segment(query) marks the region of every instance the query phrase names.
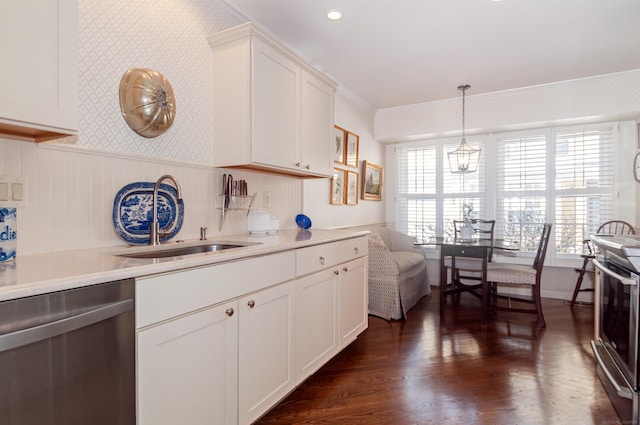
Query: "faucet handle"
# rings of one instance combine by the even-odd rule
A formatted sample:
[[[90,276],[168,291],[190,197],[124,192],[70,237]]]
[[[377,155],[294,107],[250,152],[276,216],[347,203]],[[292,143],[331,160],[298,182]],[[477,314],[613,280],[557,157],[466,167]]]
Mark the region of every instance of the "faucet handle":
[[[207,239],[206,237],[207,227],[202,226],[201,228],[200,226],[200,240],[204,240],[203,241]]]

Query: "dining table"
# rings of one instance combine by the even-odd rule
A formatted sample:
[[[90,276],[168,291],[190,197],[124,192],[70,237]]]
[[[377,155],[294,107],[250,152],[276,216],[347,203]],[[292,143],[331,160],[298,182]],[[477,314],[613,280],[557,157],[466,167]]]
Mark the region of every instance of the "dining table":
[[[470,291],[474,286],[461,288],[455,287],[453,282],[449,283],[447,269],[445,262],[445,257],[451,257],[451,269],[455,271],[455,262],[456,257],[478,258],[482,260],[480,280],[481,315],[483,325],[488,322],[490,310],[490,284],[487,280],[487,267],[491,250],[518,251],[519,245],[515,241],[500,239],[489,240],[476,238],[466,239],[443,237],[433,237],[424,242],[417,242],[416,245],[424,246],[433,245],[440,248],[440,316],[444,314],[446,302],[446,296],[456,294],[465,291]]]

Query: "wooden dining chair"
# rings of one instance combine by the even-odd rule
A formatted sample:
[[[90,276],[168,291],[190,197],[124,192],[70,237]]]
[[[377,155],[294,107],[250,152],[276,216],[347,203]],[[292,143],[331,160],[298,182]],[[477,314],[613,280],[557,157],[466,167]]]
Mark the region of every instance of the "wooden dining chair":
[[[491,307],[492,311],[507,311],[537,314],[539,327],[546,327],[546,324],[543,313],[540,294],[542,270],[551,232],[552,224],[545,222],[541,235],[535,258],[532,266],[512,264],[494,263],[489,263],[487,269],[487,281],[491,286]],[[502,295],[498,293],[498,285],[523,286],[521,285],[530,286],[532,293],[530,298],[524,298],[516,296],[506,295]],[[533,304],[533,308],[512,307],[512,302]],[[507,298],[508,302],[507,306],[499,305],[498,300]]]
[[[590,240],[588,239],[583,240],[584,252],[581,256],[583,259],[582,267],[575,269],[578,275],[570,305],[574,307],[579,292],[593,292],[594,288],[581,288],[584,276],[588,270],[588,266],[591,259],[595,258],[595,248]],[[596,234],[607,235],[631,235],[635,234],[635,230],[633,226],[627,222],[622,220],[612,220],[604,223],[597,229]]]
[[[482,272],[482,259],[469,257],[456,257],[455,262],[455,269],[451,271],[453,284],[457,288],[468,287],[469,292],[480,298],[480,294],[475,291],[482,288],[481,283],[468,284],[464,284],[461,279],[476,281],[480,281],[482,277],[478,274]],[[461,220],[453,220],[454,228],[454,234],[456,239],[460,239],[460,228],[467,223],[473,227],[475,239],[490,241],[493,245],[495,224],[495,220],[472,219],[466,222]],[[446,269],[451,269],[452,261],[451,257],[446,257],[444,261]],[[492,261],[493,250],[489,249],[488,262]]]

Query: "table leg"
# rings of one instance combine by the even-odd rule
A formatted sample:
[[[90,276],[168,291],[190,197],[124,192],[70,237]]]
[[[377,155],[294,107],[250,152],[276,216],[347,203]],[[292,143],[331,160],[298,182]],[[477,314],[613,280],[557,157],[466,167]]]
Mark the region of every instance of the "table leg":
[[[440,315],[442,316],[444,313],[445,304],[446,300],[445,294],[447,285],[447,271],[445,266],[445,262],[444,260],[445,256],[443,247],[440,247],[440,308]]]
[[[488,250],[485,250],[482,260],[482,298],[481,305],[482,319],[482,323],[485,324],[488,322],[488,319],[490,307],[490,285],[487,279]]]

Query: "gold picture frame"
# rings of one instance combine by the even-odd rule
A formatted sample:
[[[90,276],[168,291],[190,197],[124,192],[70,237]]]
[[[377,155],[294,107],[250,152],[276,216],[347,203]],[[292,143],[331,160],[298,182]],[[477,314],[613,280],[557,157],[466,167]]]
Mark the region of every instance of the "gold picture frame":
[[[346,130],[338,125],[334,125],[334,144],[332,147],[332,153],[333,161],[337,163],[344,164],[345,162],[345,152]]]
[[[362,199],[369,200],[374,200],[381,201],[382,197],[384,176],[384,170],[383,166],[364,160],[363,162],[362,183]]]
[[[358,167],[358,157],[359,141],[359,137],[357,134],[347,131],[346,134],[346,146],[345,165],[353,167]]]
[[[333,174],[331,181],[331,190],[330,203],[334,205],[339,205],[344,204],[345,197],[345,193],[344,189],[345,185],[345,178],[346,170],[340,169],[334,169]]]
[[[359,177],[359,173],[352,171],[347,170],[346,174],[345,197],[345,204],[350,205],[358,205],[358,191]]]

